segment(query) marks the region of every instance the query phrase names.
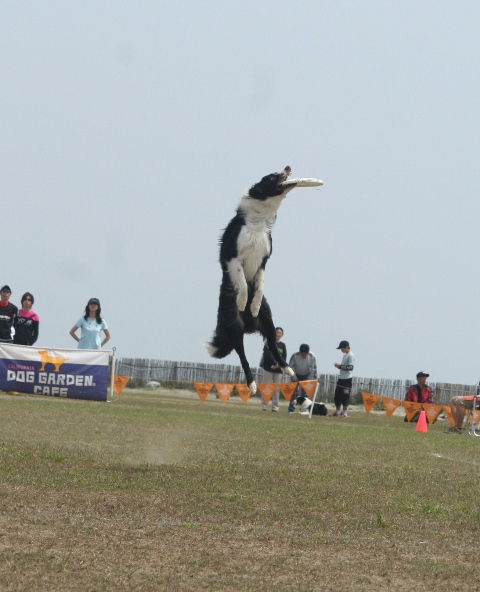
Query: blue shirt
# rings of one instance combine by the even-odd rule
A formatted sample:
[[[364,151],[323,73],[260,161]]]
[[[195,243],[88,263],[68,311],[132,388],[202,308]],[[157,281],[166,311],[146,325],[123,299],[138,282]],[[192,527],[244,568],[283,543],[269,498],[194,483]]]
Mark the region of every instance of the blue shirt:
[[[77,321],[76,326],[81,329],[81,336],[78,345],[78,349],[101,349],[101,331],[108,328],[105,320],[103,318],[101,324],[97,323],[96,319],[87,318],[87,320],[83,317]]]

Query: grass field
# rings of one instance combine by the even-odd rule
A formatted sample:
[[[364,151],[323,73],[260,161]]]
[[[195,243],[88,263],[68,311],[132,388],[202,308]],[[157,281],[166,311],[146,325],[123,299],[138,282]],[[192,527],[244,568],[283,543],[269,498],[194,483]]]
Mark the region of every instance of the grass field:
[[[384,413],[366,414],[361,407],[351,411],[348,419],[288,415],[285,403],[279,413],[262,412],[257,401],[230,400],[224,405],[211,394],[203,405],[194,392],[161,389],[154,392],[127,390],[111,404],[0,394],[0,591],[200,590],[351,591],[480,590],[480,555],[479,530],[480,438],[444,434],[445,422],[437,422],[423,435],[397,415],[387,419]]]

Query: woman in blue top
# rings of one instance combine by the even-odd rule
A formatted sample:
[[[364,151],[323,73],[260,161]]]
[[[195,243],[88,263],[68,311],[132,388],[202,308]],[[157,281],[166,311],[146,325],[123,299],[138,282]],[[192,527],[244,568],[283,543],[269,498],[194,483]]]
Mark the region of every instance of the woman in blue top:
[[[98,298],[91,298],[86,306],[84,316],[77,321],[70,331],[70,335],[78,342],[78,349],[100,349],[110,340],[110,333],[107,327],[105,320],[101,318],[101,307]],[[80,338],[76,335],[76,331],[80,328],[81,332]],[[105,337],[101,341],[101,331],[104,331]]]

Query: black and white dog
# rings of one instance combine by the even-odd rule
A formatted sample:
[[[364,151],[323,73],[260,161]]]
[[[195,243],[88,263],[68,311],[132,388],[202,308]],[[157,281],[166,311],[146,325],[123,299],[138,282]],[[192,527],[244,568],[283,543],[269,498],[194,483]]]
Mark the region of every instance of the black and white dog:
[[[212,341],[206,345],[210,355],[216,358],[223,358],[235,350],[239,356],[251,394],[256,394],[257,387],[245,354],[243,339],[244,334],[259,332],[266,340],[269,348],[278,364],[288,376],[293,376],[293,371],[278,351],[276,344],[276,333],[270,307],[264,296],[264,283],[265,267],[272,251],[271,231],[274,224],[279,207],[289,191],[294,188],[295,184],[282,186],[292,172],[288,165],[281,173],[273,173],[264,177],[249,189],[242,197],[235,216],[227,226],[220,241],[220,261],[223,273],[220,291],[217,324]]]

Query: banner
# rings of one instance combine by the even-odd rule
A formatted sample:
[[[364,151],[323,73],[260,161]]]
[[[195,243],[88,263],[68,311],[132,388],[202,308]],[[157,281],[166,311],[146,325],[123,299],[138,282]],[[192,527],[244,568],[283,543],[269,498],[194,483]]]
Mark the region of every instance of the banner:
[[[238,393],[244,404],[246,404],[248,399],[250,398],[251,394],[250,390],[248,386],[244,384],[235,384],[235,387]]]
[[[291,382],[287,383],[279,383],[278,385],[279,389],[286,401],[290,401],[293,394],[295,392],[297,383],[295,382]]]
[[[443,405],[442,407],[445,414],[447,418],[450,425],[450,426],[454,426],[455,424],[455,422],[453,416],[451,412],[451,409],[449,405]]]
[[[422,404],[408,401],[402,401],[402,404],[404,408],[406,416],[409,422],[411,421],[416,414],[418,412],[422,410]]]
[[[424,403],[422,406],[426,413],[426,417],[429,424],[433,424],[436,419],[437,419],[438,415],[442,412],[443,408],[441,405],[437,405]]]
[[[130,377],[128,376],[121,376],[115,375],[114,378],[114,391],[117,396],[119,396],[123,390],[130,379]]]
[[[380,395],[376,395],[368,392],[361,391],[361,393],[365,409],[365,410],[368,414],[374,406],[375,407],[378,402],[379,402],[381,398]]]
[[[234,386],[233,384],[215,383],[215,387],[219,396],[222,401],[225,405],[228,399],[229,398]]]
[[[399,405],[400,405],[401,401],[397,399],[388,398],[386,397],[382,397],[382,400],[387,417],[390,418]]]
[[[201,402],[203,403],[210,392],[213,386],[213,383],[212,383],[195,382],[194,385],[198,395],[199,395]]]
[[[19,345],[0,343],[0,390],[40,395],[103,401],[107,401],[107,395],[109,368],[109,351],[95,350],[79,350],[40,348]]]
[[[257,387],[260,393],[262,398],[266,404],[268,404],[272,398],[273,394],[275,393],[276,387],[277,385],[273,383],[269,383],[267,384],[257,384]]]
[[[303,381],[299,381],[299,383],[304,391],[305,391],[306,395],[311,398],[315,392],[315,389],[318,382],[317,380],[305,380]]]

